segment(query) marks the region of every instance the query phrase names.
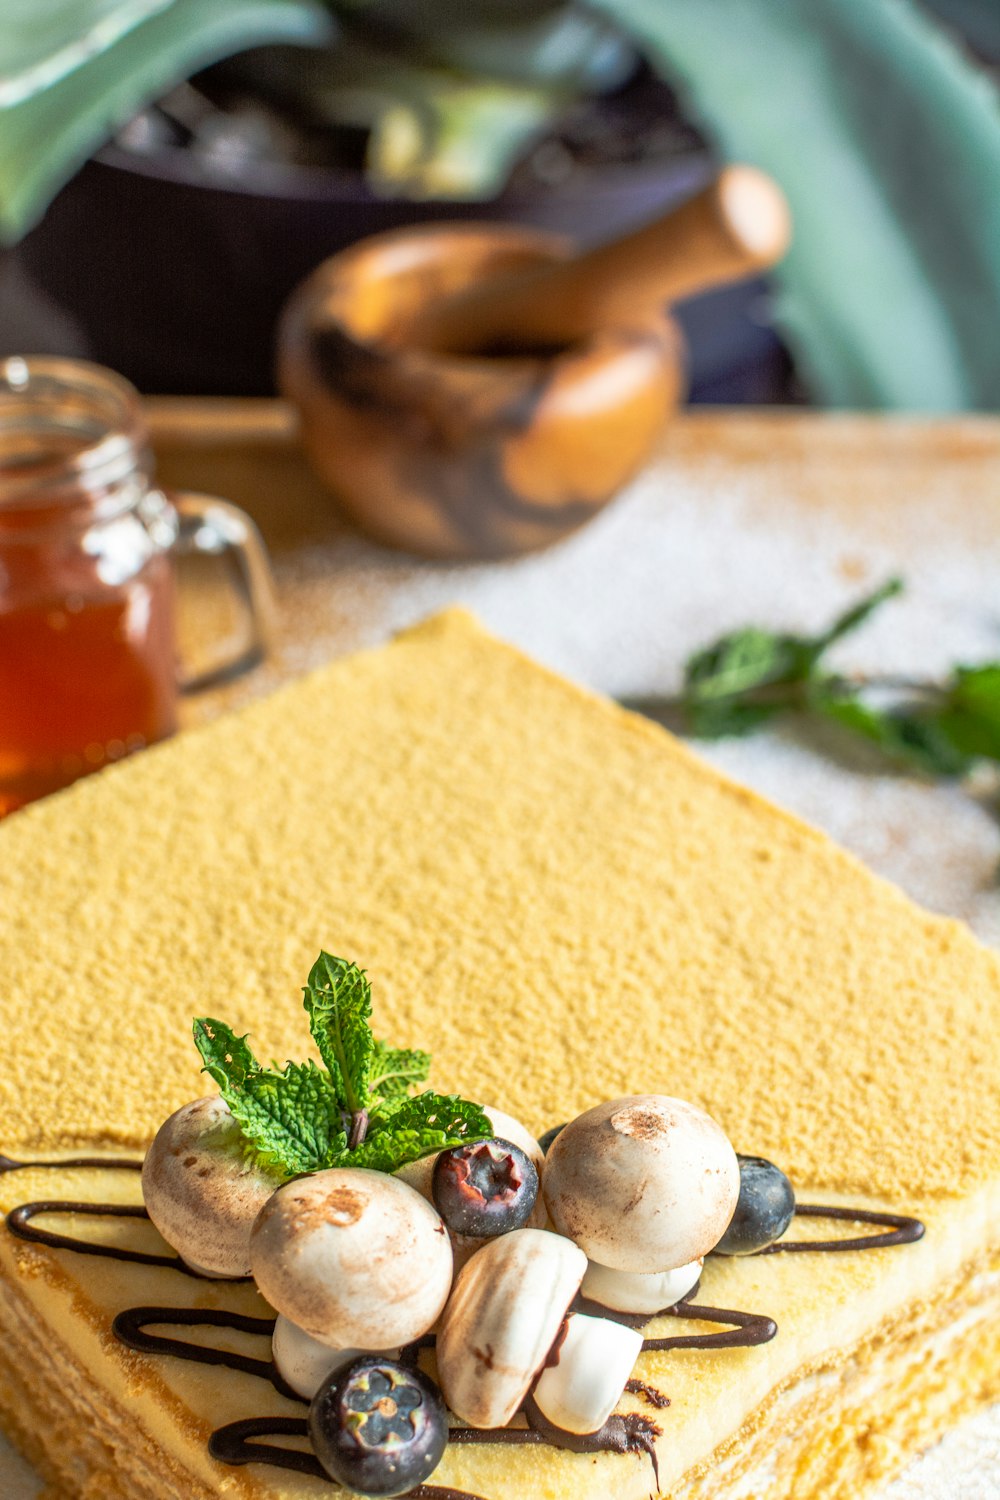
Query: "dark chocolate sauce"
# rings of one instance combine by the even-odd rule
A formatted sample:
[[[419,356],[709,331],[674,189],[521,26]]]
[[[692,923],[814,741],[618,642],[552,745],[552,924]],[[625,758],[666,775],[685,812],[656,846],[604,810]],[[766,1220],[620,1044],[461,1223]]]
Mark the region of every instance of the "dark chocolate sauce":
[[[399,1362],[406,1365],[416,1365],[419,1360],[419,1354],[421,1350],[436,1347],[436,1335],[428,1333],[402,1347],[398,1356]]]
[[[570,1312],[579,1312],[589,1316],[604,1318],[636,1331],[644,1329],[660,1313],[633,1313],[611,1308],[595,1300],[586,1297],[579,1292],[571,1305]]]
[[[657,1339],[643,1339],[643,1351],[694,1348],[753,1347],[771,1341],[778,1331],[776,1323],[767,1316],[694,1304],[690,1299],[697,1295],[701,1284],[699,1280],[686,1297],[676,1304],[652,1314],[634,1314],[621,1311],[579,1296],[573,1306],[575,1310],[602,1317],[639,1331],[658,1318],[666,1316],[733,1325],[725,1333],[676,1336]]]
[[[782,1253],[827,1253],[886,1248],[915,1242],[923,1238],[926,1226],[915,1218],[886,1213],[821,1205],[797,1205],[795,1211],[796,1216],[869,1224],[888,1228],[888,1233],[825,1241],[780,1241],[758,1252],[759,1255]]]
[[[266,1380],[287,1398],[302,1401],[281,1377],[272,1361],[146,1332],[149,1324],[179,1327],[221,1327],[270,1338],[275,1321],[218,1310],[139,1306],[120,1313],[114,1321],[113,1332],[125,1346],[144,1353],[167,1355],[197,1363],[227,1367]],[[649,1455],[658,1485],[655,1439],[661,1431],[649,1418],[635,1413],[613,1414],[600,1432],[584,1435],[566,1433],[548,1423],[529,1396],[524,1408],[532,1425],[526,1428],[452,1429],[448,1441],[461,1445],[518,1445],[551,1444],[578,1452],[612,1452]],[[98,1218],[149,1218],[143,1206],[45,1200],[18,1206],[6,1217],[7,1228],[18,1238],[51,1248],[169,1269],[202,1280],[177,1256],[149,1254],[83,1240],[38,1228],[32,1221],[43,1214],[68,1213]],[[731,1325],[722,1333],[644,1339],[643,1350],[751,1347],[770,1341],[778,1330],[773,1320],[763,1315],[704,1306],[685,1300],[654,1315],[627,1314],[578,1296],[573,1308],[590,1312],[642,1329],[655,1317],[666,1316]],[[261,1463],[327,1480],[328,1476],[313,1453],[254,1440],[263,1437],[309,1437],[305,1418],[249,1418],[215,1430],[208,1449],[216,1460],[231,1465]],[[874,1249],[911,1243],[923,1237],[926,1227],[917,1219],[885,1213],[812,1205],[797,1205],[796,1215],[876,1225],[887,1233],[825,1241],[783,1241],[758,1254],[840,1252]],[[142,1162],[131,1159],[93,1157],[24,1162],[0,1154],[0,1174],[27,1168],[123,1170],[140,1171]],[[423,1484],[407,1492],[406,1500],[482,1500],[477,1496],[448,1487]],[[625,1387],[661,1409],[669,1405],[669,1397],[633,1378]],[[434,1346],[432,1334],[408,1344],[399,1357],[415,1363],[421,1349]]]
[[[146,1208],[136,1205],[113,1205],[54,1200],[43,1200],[22,1205],[11,1211],[7,1218],[7,1225],[10,1232],[20,1239],[54,1248],[131,1263],[164,1267],[192,1277],[199,1275],[175,1255],[160,1255],[92,1242],[38,1228],[32,1222],[37,1216],[56,1213],[80,1215],[97,1218],[117,1218],[148,1219]]]
[[[235,1466],[257,1462],[325,1479],[329,1477],[314,1453],[270,1444],[251,1441],[257,1437],[276,1436],[294,1436],[308,1438],[308,1421],[304,1418],[263,1417],[246,1419],[228,1424],[214,1431],[209,1438],[209,1454],[218,1461]]]
[[[305,1418],[251,1418],[229,1424],[215,1431],[209,1441],[209,1452],[213,1458],[228,1465],[239,1466],[251,1463],[264,1463],[272,1466],[329,1480],[329,1476],[313,1453],[253,1440],[260,1437],[277,1436],[309,1437],[308,1424]],[[469,1492],[444,1486],[422,1484],[406,1492],[404,1500],[483,1500]],[[451,1441],[460,1437],[460,1432],[452,1432]]]
[[[141,1171],[143,1162],[130,1158],[90,1157],[26,1162],[14,1159],[0,1153],[0,1174],[17,1170],[36,1168],[78,1168],[115,1169]]]
[[[745,1347],[754,1347],[773,1340],[778,1331],[776,1322],[766,1316],[693,1304],[685,1300],[657,1315],[732,1325],[726,1332],[658,1338],[646,1338],[643,1342],[643,1351],[663,1351],[684,1348],[703,1349]]]
[[[659,1487],[658,1460],[655,1449],[655,1440],[663,1430],[645,1415],[612,1413],[601,1429],[591,1434],[575,1434],[560,1428],[550,1421],[538,1406],[533,1396],[529,1394],[522,1407],[529,1425],[529,1433],[522,1429],[499,1429],[496,1436],[488,1432],[477,1438],[466,1437],[466,1441],[510,1441],[517,1442],[540,1441],[555,1447],[579,1453],[607,1452],[648,1456],[652,1464],[657,1491]],[[509,1437],[498,1438],[501,1432]],[[461,1434],[452,1433],[452,1440]]]
[[[128,1348],[140,1353],[168,1355],[196,1363],[221,1366],[268,1380],[292,1399],[300,1399],[283,1380],[272,1360],[245,1356],[235,1352],[146,1332],[149,1325],[180,1327],[211,1327],[224,1328],[268,1338],[273,1334],[275,1319],[246,1316],[225,1310],[180,1308],[165,1306],[132,1307],[117,1315],[112,1324],[112,1331],[118,1340]]]
[[[565,1316],[562,1321],[559,1330],[547,1355],[542,1368],[545,1369],[552,1368],[558,1365],[562,1349],[569,1332],[569,1317]]]
[[[666,1409],[670,1404],[670,1399],[656,1388],[639,1379],[633,1377],[626,1382],[625,1391],[630,1394],[637,1394],[651,1406],[658,1409]]]

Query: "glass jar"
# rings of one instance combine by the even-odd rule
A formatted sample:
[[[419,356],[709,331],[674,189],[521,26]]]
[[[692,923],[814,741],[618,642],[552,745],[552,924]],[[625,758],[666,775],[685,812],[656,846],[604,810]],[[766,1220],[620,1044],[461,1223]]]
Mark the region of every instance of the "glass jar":
[[[271,605],[269,572],[262,541],[247,515],[223,501],[188,494],[168,497],[156,487],[140,398],[128,382],[99,367],[73,360],[8,358],[0,367],[0,816],[175,731],[180,681],[176,653],[174,557],[185,550],[232,556],[247,629],[236,651],[214,667],[212,677],[245,669],[260,659],[265,648]]]

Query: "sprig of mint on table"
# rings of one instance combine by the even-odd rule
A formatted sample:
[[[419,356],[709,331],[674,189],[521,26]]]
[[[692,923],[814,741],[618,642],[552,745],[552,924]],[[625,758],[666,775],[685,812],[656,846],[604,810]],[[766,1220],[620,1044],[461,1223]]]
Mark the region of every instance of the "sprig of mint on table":
[[[192,1033],[203,1062],[247,1140],[261,1160],[292,1176],[333,1167],[362,1167],[390,1173],[420,1157],[492,1136],[494,1129],[481,1107],[454,1095],[409,1091],[428,1077],[431,1056],[424,1051],[396,1048],[374,1038],[369,1024],[372,1010],[370,986],[365,972],[355,964],[322,951],[303,991],[310,1029],[324,1066],[311,1060],[268,1069],[259,1064],[247,1042],[224,1023],[210,1018],[195,1019]]]
[[[747,734],[791,712],[834,723],[872,745],[896,766],[932,777],[961,778],[980,761],[1000,762],[1000,662],[956,667],[945,681],[837,674],[827,669],[825,659],[830,648],[863,625],[876,610],[903,591],[903,581],[894,577],[838,617],[828,629],[815,636],[776,633],[752,626],[731,633],[687,659],[682,693],[677,700],[632,699],[628,705],[658,718],[670,707],[679,710],[684,728],[693,736],[708,739]]]

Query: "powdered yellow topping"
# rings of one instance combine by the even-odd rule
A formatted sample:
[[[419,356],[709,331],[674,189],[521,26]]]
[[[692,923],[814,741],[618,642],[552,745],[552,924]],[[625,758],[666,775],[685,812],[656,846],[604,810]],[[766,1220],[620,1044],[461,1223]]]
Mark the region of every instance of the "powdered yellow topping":
[[[106,772],[0,826],[0,1146],[36,1151],[108,1141],[140,1146],[177,1105],[207,1090],[189,1034],[193,1014],[222,1014],[278,1062],[301,1054],[307,1029],[299,989],[320,946],[358,960],[373,978],[377,1033],[434,1052],[433,1084],[506,1109],[539,1131],[606,1097],[650,1091],[686,1096],[716,1115],[739,1149],[775,1157],[800,1187],[820,1186],[907,1203],[969,1189],[1000,1168],[1000,1107],[994,1038],[1000,1033],[1000,965],[957,924],[926,915],[812,830],[727,782],[664,733],[583,693],[490,639],[465,615],[449,612],[384,649],[339,663],[243,712]]]

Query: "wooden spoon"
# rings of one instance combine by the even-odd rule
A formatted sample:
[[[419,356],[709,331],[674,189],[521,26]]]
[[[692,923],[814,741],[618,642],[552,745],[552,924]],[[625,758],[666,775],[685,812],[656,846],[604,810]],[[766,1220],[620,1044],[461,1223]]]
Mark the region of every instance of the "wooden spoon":
[[[516,275],[492,279],[428,304],[405,329],[406,341],[434,351],[458,353],[497,352],[570,345],[600,331],[631,326],[648,320],[669,302],[747,275],[776,263],[787,249],[791,236],[790,215],[782,192],[769,176],[750,166],[729,166],[703,190],[663,218],[608,244]]]

